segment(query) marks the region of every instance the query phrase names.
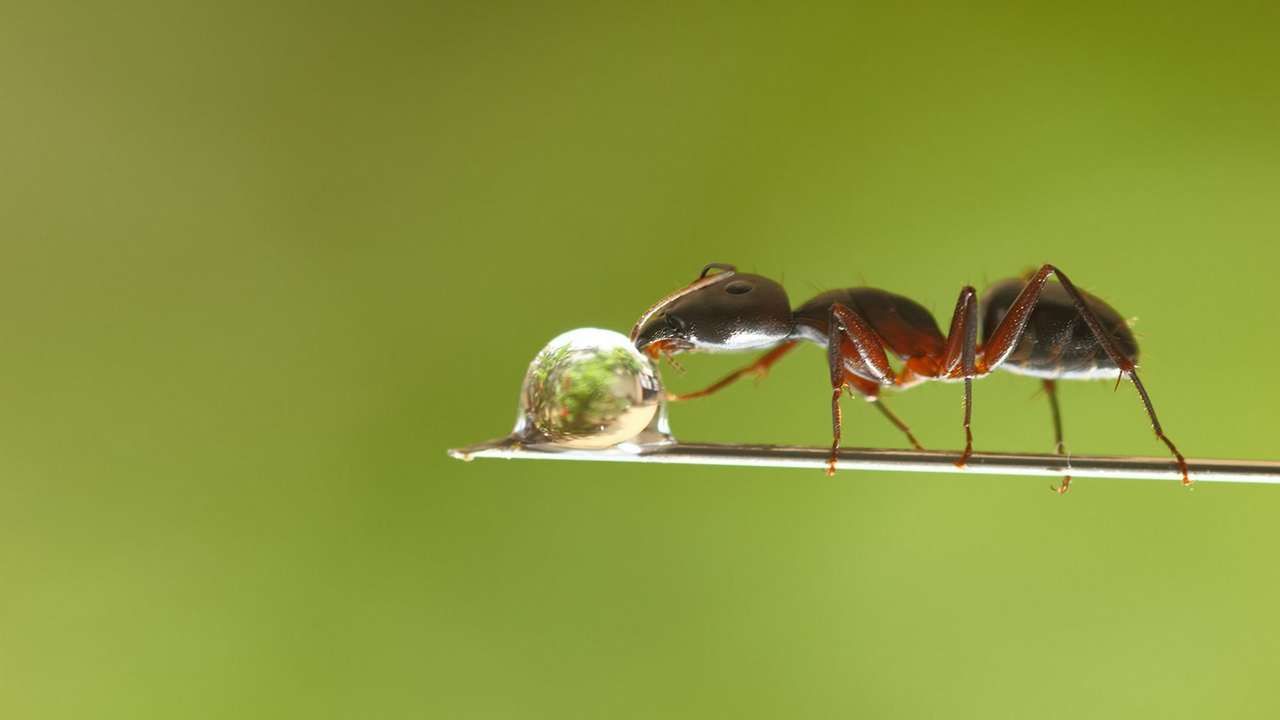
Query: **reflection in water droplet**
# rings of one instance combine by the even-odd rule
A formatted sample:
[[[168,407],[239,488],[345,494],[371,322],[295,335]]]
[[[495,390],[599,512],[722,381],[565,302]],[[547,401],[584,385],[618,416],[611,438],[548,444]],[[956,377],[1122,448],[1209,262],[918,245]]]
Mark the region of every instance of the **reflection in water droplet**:
[[[662,385],[649,359],[635,349],[626,336],[607,330],[584,328],[564,333],[551,341],[530,364],[521,393],[521,408],[514,435],[527,443],[549,443],[561,447],[585,449],[601,449],[632,441],[643,442],[668,442]]]

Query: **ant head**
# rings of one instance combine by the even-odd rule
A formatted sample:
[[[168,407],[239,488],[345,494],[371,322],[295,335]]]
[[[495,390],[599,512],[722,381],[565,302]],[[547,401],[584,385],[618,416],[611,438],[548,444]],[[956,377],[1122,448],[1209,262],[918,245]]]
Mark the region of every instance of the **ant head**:
[[[704,268],[698,280],[660,300],[643,315],[632,330],[631,337],[636,347],[653,357],[685,351],[725,351],[746,350],[774,345],[790,335],[794,327],[789,301],[784,289],[776,282],[762,276],[737,272],[732,265],[713,263]],[[714,268],[720,272],[710,274]]]

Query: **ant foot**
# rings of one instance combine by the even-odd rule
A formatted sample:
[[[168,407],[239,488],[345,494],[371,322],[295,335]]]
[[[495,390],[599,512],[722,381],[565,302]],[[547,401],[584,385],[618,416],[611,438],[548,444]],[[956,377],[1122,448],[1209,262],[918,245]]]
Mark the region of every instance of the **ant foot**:
[[[1071,481],[1071,477],[1067,476],[1062,479],[1061,484],[1056,486],[1052,485],[1049,486],[1055,493],[1061,496],[1066,494],[1069,490]]]
[[[837,463],[837,455],[835,450],[833,450],[828,459],[825,472],[828,478],[834,476]]]

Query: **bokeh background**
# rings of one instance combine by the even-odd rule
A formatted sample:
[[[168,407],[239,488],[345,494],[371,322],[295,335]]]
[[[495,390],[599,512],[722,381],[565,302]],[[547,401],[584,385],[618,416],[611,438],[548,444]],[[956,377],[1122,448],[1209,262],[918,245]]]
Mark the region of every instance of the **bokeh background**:
[[[1277,458],[1277,230],[1280,226],[1280,19],[1274,3],[1102,3],[565,4],[533,3],[26,3],[4,4],[0,25],[0,716],[15,718],[1275,717],[1278,713],[1280,488],[1079,480],[1069,497],[1053,496],[1044,479],[899,475],[448,460],[445,449],[506,433],[525,364],[552,335],[582,325],[626,330],[645,307],[713,260],[782,278],[797,302],[825,288],[866,283],[910,295],[946,318],[961,284],[985,285],[1050,260],[1138,322],[1145,378],[1168,430],[1191,457]],[[830,433],[822,352],[802,349],[766,379],[671,412],[684,439],[824,444]],[[1077,453],[1161,454],[1131,387],[1079,383],[1062,387],[1068,446]],[[980,450],[1050,451],[1049,413],[1034,381],[1002,374],[976,384],[975,431]],[[960,388],[938,384],[890,399],[930,448],[960,444]],[[870,409],[846,402],[849,445],[900,447],[901,437]],[[698,388],[747,358],[690,356],[672,388]]]

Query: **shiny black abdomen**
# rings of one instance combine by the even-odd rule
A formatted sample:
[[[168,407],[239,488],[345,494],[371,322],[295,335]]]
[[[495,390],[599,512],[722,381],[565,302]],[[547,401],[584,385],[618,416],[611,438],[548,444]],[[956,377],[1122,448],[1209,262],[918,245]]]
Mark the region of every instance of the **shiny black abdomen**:
[[[826,345],[831,305],[838,302],[856,312],[870,324],[892,353],[900,358],[927,356],[941,356],[945,351],[945,339],[934,318],[928,309],[911,299],[878,289],[860,287],[826,291],[806,302],[794,311],[798,332],[802,337]]]
[[[1063,287],[1054,281],[1045,284],[1038,303],[1029,318],[1025,334],[1000,368],[1016,373],[1046,378],[1087,379],[1116,377],[1118,368],[1098,342]],[[1022,280],[1006,280],[990,288],[981,299],[982,325],[982,339],[985,344],[1026,283]],[[1097,297],[1083,292],[1087,306],[1093,311],[1121,354],[1136,363],[1138,356],[1137,343],[1125,320],[1112,308]]]

